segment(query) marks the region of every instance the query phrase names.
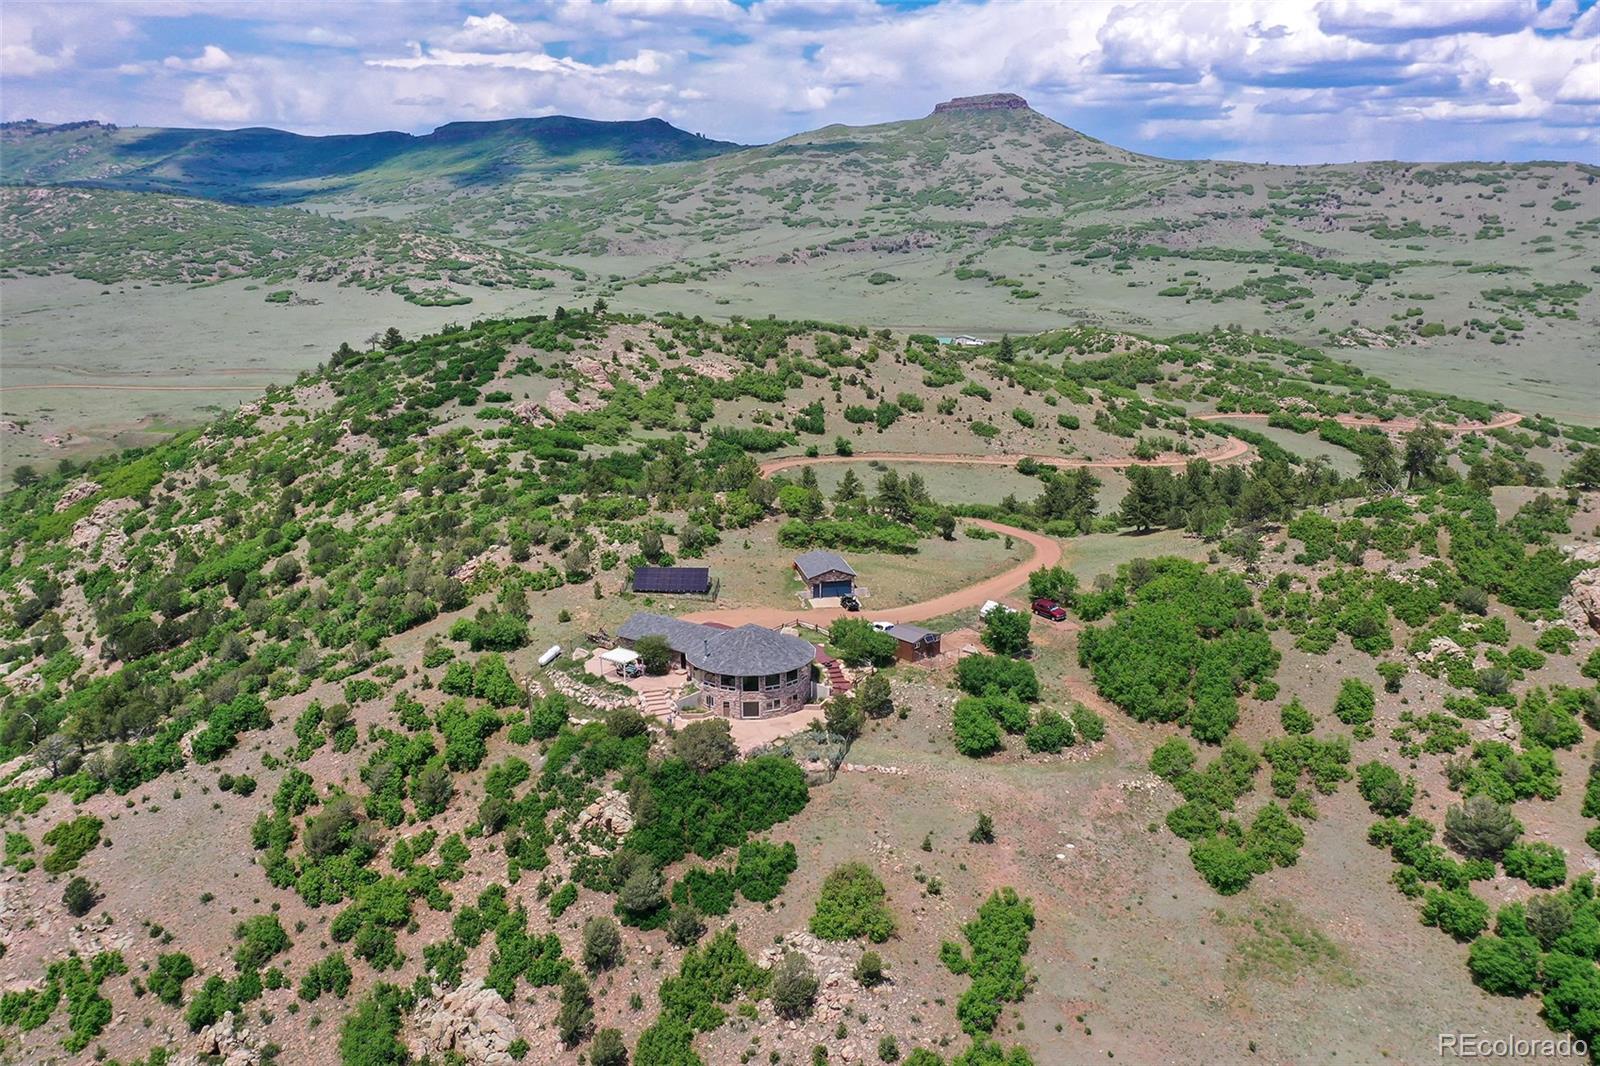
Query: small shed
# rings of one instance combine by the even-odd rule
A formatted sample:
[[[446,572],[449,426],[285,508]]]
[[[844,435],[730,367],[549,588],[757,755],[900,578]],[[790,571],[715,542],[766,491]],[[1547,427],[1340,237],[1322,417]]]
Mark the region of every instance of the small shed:
[[[840,554],[826,550],[813,550],[797,556],[793,561],[794,568],[812,598],[840,597],[854,594],[856,572]]]
[[[915,625],[897,624],[886,631],[897,640],[896,657],[899,661],[912,662],[920,661],[940,655],[942,650],[941,634]]]
[[[634,569],[632,579],[632,590],[637,593],[678,594],[706,595],[710,592],[711,582],[709,569],[702,567],[671,567],[641,566]]]

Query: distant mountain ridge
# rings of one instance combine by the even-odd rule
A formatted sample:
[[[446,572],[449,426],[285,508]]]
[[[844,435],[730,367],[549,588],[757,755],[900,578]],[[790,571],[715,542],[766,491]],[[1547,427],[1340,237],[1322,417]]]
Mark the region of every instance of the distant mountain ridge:
[[[0,146],[7,157],[2,178],[8,184],[83,184],[130,190],[193,195],[243,204],[290,203],[362,190],[395,191],[433,182],[443,189],[498,183],[531,174],[568,172],[593,165],[641,165],[698,160],[744,147],[690,133],[657,118],[616,122],[559,116],[475,122],[452,122],[422,136],[393,131],[346,135],[308,136],[265,127],[224,130],[196,128],[122,127],[92,121],[52,125],[30,120],[0,124]]]

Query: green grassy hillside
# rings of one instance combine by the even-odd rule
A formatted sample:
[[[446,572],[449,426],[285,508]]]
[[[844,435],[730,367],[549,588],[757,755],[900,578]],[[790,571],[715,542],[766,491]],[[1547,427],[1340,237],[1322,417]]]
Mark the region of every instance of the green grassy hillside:
[[[192,198],[99,189],[48,187],[0,187],[0,276],[68,274],[108,284],[132,278],[199,284],[246,276],[272,281],[338,280],[378,289],[414,281],[543,289],[564,268],[529,255],[447,235],[421,234],[381,220],[344,221],[289,208],[249,208]]]
[[[562,262],[585,277],[561,302],[602,297],[619,309],[873,321],[937,335],[1037,332],[1073,322],[1165,335],[1229,326],[1266,330],[1333,350],[1385,376],[1590,422],[1597,404],[1592,338],[1600,327],[1600,168],[1574,163],[1358,163],[1297,167],[1147,157],[1092,139],[1010,99],[1006,107],[955,101],[920,119],[862,127],[836,125],[747,149],[698,138],[658,121],[610,124],[558,118],[448,125],[425,137],[303,138],[271,131],[153,131],[13,125],[3,130],[7,181],[94,182],[239,200],[291,200],[338,219],[383,221],[422,245],[450,241]],[[155,197],[122,205],[120,221],[62,242],[30,267],[79,274],[111,259],[127,278],[170,276],[169,206]],[[7,227],[30,229],[9,202]]]
[[[630,165],[700,159],[738,146],[693,135],[658,119],[613,123],[552,115],[544,118],[452,123],[422,137],[396,132],[314,137],[261,127],[236,130],[126,128],[90,122],[55,126],[32,122],[9,123],[0,132],[0,144],[7,154],[5,181],[25,183],[82,182],[125,189],[179,193],[252,204],[292,203],[316,196],[409,192],[502,181],[520,174],[564,171],[594,164]]]

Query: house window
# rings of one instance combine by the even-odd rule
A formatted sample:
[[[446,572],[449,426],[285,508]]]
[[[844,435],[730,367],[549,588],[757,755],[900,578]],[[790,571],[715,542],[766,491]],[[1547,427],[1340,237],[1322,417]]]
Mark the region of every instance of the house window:
[[[725,688],[736,688],[736,679],[730,675],[720,675],[720,685]]]
[[[760,680],[759,676],[748,676],[743,679],[742,691],[751,692],[759,690]]]
[[[780,675],[775,674],[773,675],[767,675],[763,680],[763,686],[767,688],[775,687],[779,683]]]
[[[786,683],[792,683],[798,678],[799,672],[798,670],[791,670],[786,674],[784,679]]]

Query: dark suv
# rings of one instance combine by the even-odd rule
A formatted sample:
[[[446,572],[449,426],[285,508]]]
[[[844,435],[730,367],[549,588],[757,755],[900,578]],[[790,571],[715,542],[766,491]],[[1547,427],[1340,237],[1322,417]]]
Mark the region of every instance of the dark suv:
[[[859,600],[854,595],[845,595],[840,598],[840,606],[850,612],[858,612],[861,608]]]
[[[1041,597],[1033,601],[1032,607],[1033,613],[1057,622],[1065,621],[1067,616],[1065,609],[1055,600]]]

